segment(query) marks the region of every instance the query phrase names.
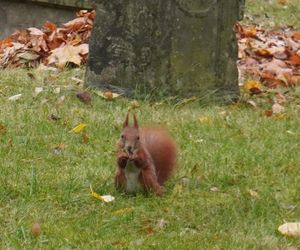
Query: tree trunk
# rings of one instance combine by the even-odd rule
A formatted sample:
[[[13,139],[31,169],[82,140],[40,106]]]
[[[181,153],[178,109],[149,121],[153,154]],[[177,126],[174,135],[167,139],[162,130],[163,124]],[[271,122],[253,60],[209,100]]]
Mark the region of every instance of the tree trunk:
[[[234,24],[239,18],[243,1],[239,0],[155,0],[148,1],[138,0],[123,1],[115,0],[102,0],[98,7],[97,15],[90,44],[90,53],[87,66],[86,81],[88,85],[103,88],[130,95],[135,94],[142,95],[178,95],[183,97],[213,94],[211,98],[234,99],[239,96],[238,83],[238,76],[236,64],[237,56],[237,47],[233,30]]]

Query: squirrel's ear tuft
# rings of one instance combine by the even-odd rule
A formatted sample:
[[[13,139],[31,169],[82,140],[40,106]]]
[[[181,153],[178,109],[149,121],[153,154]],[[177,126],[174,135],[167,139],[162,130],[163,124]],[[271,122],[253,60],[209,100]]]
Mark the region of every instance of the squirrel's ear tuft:
[[[135,114],[133,114],[134,123],[134,127],[137,128],[138,128],[138,124],[137,119]]]
[[[128,127],[129,114],[127,113],[125,120],[123,124],[123,128]]]

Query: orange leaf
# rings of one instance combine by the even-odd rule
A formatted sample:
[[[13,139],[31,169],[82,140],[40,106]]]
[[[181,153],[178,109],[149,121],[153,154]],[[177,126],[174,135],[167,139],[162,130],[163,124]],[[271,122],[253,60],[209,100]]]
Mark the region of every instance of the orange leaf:
[[[289,58],[289,60],[292,64],[296,65],[300,65],[300,56],[297,54],[292,54]]]
[[[271,117],[273,115],[273,111],[271,110],[265,110],[264,114],[266,115],[264,116]]]
[[[52,23],[53,22],[46,21],[46,22],[43,27],[43,29],[47,32],[55,31],[57,28],[56,24]]]
[[[256,37],[256,34],[257,32],[255,27],[250,27],[248,28],[244,28],[243,33],[244,36],[247,37]]]
[[[263,91],[261,90],[262,86],[261,83],[255,80],[249,80],[245,83],[244,88],[247,90],[252,94],[259,94]]]
[[[258,55],[264,57],[271,57],[274,56],[270,53],[271,52],[266,49],[259,49],[255,51],[256,55]]]
[[[0,46],[11,47],[13,46],[13,42],[12,38],[8,37],[0,41]]]
[[[300,40],[300,32],[295,32],[292,37],[292,38],[296,40]]]

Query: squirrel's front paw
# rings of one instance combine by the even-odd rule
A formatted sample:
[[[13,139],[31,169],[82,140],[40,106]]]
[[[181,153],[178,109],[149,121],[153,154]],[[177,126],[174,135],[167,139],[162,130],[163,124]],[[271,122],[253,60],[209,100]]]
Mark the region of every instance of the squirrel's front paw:
[[[159,188],[156,188],[155,193],[156,195],[161,197],[161,195],[162,197],[165,191],[164,187],[160,186]]]
[[[129,160],[128,156],[123,156],[119,157],[117,162],[119,167],[121,168],[125,168],[127,164],[128,158]]]

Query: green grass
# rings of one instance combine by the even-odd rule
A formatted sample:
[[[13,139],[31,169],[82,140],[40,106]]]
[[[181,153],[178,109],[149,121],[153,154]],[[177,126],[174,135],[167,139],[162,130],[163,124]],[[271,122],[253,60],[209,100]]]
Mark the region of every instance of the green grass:
[[[299,0],[287,0],[287,4],[280,4],[278,0],[246,0],[245,23],[250,24],[257,24],[263,27],[268,28],[277,29],[289,27],[293,27],[294,29],[299,30],[300,28],[300,4]]]
[[[263,115],[263,111],[271,107],[266,98],[254,98],[261,108],[253,109],[242,102],[228,106],[205,106],[197,102],[181,106],[168,99],[159,105],[140,100],[141,107],[136,111],[141,124],[160,123],[168,127],[180,147],[177,174],[167,183],[165,196],[160,198],[140,194],[134,197],[116,192],[113,185],[115,167],[114,146],[119,135],[122,122],[131,101],[123,98],[108,102],[93,94],[92,105],[85,105],[74,96],[81,87],[76,85],[71,77],[83,78],[83,70],[65,71],[59,74],[32,71],[37,79],[31,80],[25,70],[0,71],[0,125],[4,126],[6,131],[0,128],[0,229],[0,249],[7,249],[273,249],[286,249],[290,246],[300,246],[300,240],[282,236],[277,231],[278,226],[286,221],[300,221],[299,195],[300,189],[299,118],[300,110],[297,104],[300,96],[299,88],[291,91],[284,119],[268,118]],[[300,29],[299,14],[299,0],[290,0],[287,6],[278,5],[275,0],[265,1],[247,0],[246,23],[258,23],[267,28],[276,28],[291,25],[296,29]],[[90,183],[98,194],[112,194],[117,199],[112,203],[104,204],[90,196]],[[80,122],[86,123],[88,127],[82,132],[89,136],[89,143],[84,143],[82,135],[68,132]],[[32,236],[30,229],[33,222],[39,222],[43,231],[39,237]],[[44,86],[44,92],[33,98],[34,88]],[[24,95],[15,102],[8,101],[8,97],[20,93]],[[52,146],[63,144],[65,148],[61,152],[55,153]],[[48,118],[52,113],[62,118],[56,122]],[[156,228],[162,218],[166,223],[164,228]],[[199,117],[208,117],[208,123],[199,123]],[[256,190],[258,197],[251,197],[248,190]],[[52,93],[56,87],[62,88],[59,94]],[[115,213],[125,208],[132,208],[124,213]],[[59,104],[60,96],[65,96],[65,100]],[[217,186],[218,192],[210,191]]]
[[[159,105],[154,105],[146,101],[140,101],[141,108],[136,111],[141,124],[158,123],[166,125],[176,140],[180,149],[177,174],[166,184],[166,195],[162,198],[140,194],[135,197],[116,192],[113,185],[113,178],[115,167],[114,146],[130,101],[122,98],[109,102],[96,95],[92,95],[92,105],[85,105],[76,98],[75,94],[80,88],[71,80],[71,76],[84,77],[81,70],[64,71],[54,79],[43,73],[33,72],[38,79],[32,81],[24,70],[0,71],[0,100],[1,108],[0,123],[6,127],[6,132],[0,135],[0,157],[1,161],[0,190],[0,240],[2,249],[173,249],[285,249],[289,246],[300,246],[300,240],[287,238],[277,232],[277,227],[285,221],[298,221],[300,217],[299,196],[300,189],[299,116],[300,110],[294,102],[287,105],[285,119],[268,118],[261,114],[263,110],[254,110],[243,103],[227,106],[204,106],[197,102],[178,108],[171,102],[166,101]],[[113,203],[104,204],[90,196],[90,183],[98,194],[111,194],[117,198]],[[71,129],[81,122],[88,124],[84,131],[89,137],[89,142],[85,144],[81,134],[69,133]],[[39,222],[42,227],[42,234],[36,238],[31,235],[30,229],[33,222]],[[51,146],[64,143],[65,147],[59,154],[54,153]],[[44,86],[44,91],[34,99],[32,95],[36,86]],[[7,101],[8,97],[22,92],[22,97],[15,102]],[[166,222],[165,228],[155,229],[161,218]],[[51,113],[62,118],[58,121],[48,120]],[[208,116],[210,123],[200,123],[197,119]],[[257,190],[259,197],[251,197],[249,190]],[[125,207],[133,210],[118,214],[114,213]],[[60,86],[61,94],[54,94],[52,90]],[[65,100],[59,105],[56,100],[65,95]],[[212,192],[211,187],[217,187],[219,192]],[[182,176],[188,180],[182,184]],[[271,105],[266,102],[264,109]]]

